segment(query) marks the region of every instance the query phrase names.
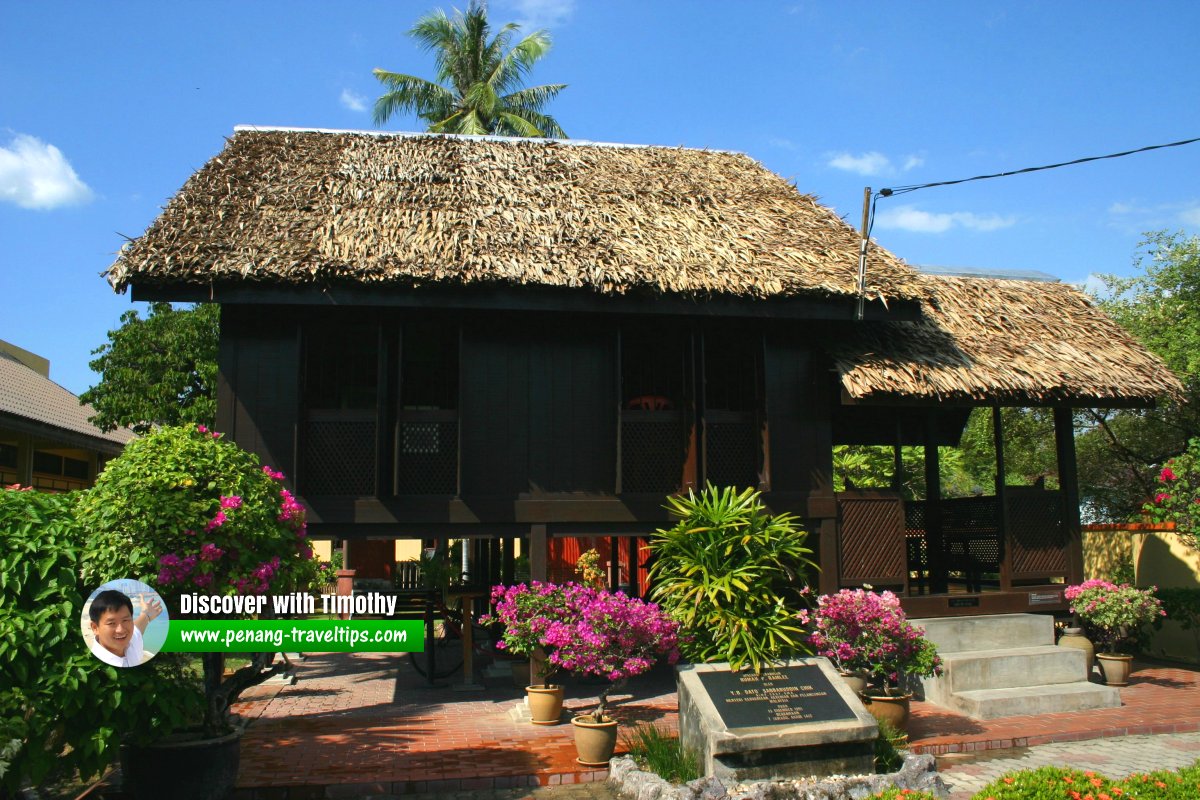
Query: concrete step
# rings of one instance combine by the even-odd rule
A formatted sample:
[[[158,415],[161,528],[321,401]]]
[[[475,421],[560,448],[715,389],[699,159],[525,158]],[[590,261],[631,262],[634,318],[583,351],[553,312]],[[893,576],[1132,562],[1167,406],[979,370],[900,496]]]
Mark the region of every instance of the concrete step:
[[[1080,681],[1075,683],[1044,686],[978,690],[955,693],[953,708],[973,718],[982,720],[1013,716],[1033,715],[1116,707],[1122,705],[1118,688]]]
[[[1054,644],[1053,618],[1049,615],[1033,614],[1006,614],[1006,615],[935,618],[910,620],[913,624],[924,629],[927,638],[936,645],[940,654],[967,651],[994,650],[1009,650],[1013,648],[1050,645]]]
[[[1034,647],[1013,647],[1002,651],[986,650],[947,653],[943,655],[944,674],[939,681],[949,692],[957,692],[1074,683],[1086,680],[1086,657],[1081,650],[1050,645]]]

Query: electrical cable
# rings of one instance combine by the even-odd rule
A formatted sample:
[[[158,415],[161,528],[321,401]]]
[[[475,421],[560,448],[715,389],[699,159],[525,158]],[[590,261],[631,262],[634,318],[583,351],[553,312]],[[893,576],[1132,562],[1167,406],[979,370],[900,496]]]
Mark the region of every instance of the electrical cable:
[[[974,181],[1011,176],[1053,169],[1101,160],[1118,158],[1159,149],[1170,148],[1200,142],[1200,137],[1174,142],[1147,146],[1135,149],[1105,155],[1085,157],[1064,162],[960,179],[880,189],[877,194],[886,197],[907,193],[921,189],[960,184]]]

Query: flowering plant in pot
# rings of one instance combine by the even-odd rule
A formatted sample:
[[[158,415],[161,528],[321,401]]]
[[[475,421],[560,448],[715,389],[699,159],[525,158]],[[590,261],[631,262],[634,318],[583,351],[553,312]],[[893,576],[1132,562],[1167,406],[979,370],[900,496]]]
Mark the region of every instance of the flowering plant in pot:
[[[897,596],[889,591],[878,592],[862,589],[842,589],[837,594],[819,596],[815,611],[800,611],[800,621],[813,629],[807,638],[818,654],[827,657],[844,673],[866,673],[875,688],[887,694],[903,693],[912,680],[942,674],[941,660],[932,642],[925,638],[923,632],[908,621]]]
[[[115,578],[132,577],[154,586],[169,608],[178,611],[181,594],[258,595],[310,589],[317,577],[317,565],[306,537],[305,511],[283,484],[284,476],[222,436],[199,424],[160,428],[131,443],[107,467],[77,505],[78,524],[89,533],[89,547],[82,561],[83,580],[93,587]],[[231,721],[231,706],[244,690],[283,670],[272,652],[250,654],[250,662],[226,676],[223,652],[201,653],[198,672],[194,655],[163,653],[137,669],[121,671],[123,695],[134,694],[140,702],[126,718],[125,732],[135,747],[185,739],[224,740],[241,732]],[[139,762],[165,764],[169,761],[160,754]]]
[[[493,588],[491,598],[493,612],[480,619],[481,624],[500,623],[503,627],[503,634],[495,646],[498,651],[528,656],[534,679],[526,688],[527,695],[534,724],[557,724],[560,718],[564,693],[561,684],[553,684],[548,681],[558,667],[549,659],[545,639],[550,626],[564,620],[568,612],[564,587],[556,584],[533,581],[510,586],[497,585]]]
[[[608,713],[609,696],[630,679],[651,669],[660,657],[665,657],[673,665],[679,658],[679,625],[656,605],[617,592],[571,583],[563,588],[569,614],[548,627],[544,640],[550,651],[549,660],[558,667],[576,674],[607,679],[608,684],[599,694],[596,708],[589,713],[572,718],[580,763],[587,765],[606,764],[612,755],[617,739],[617,723]]]
[[[1161,601],[1153,595],[1157,588],[1139,589],[1127,584],[1116,584],[1100,579],[1092,579],[1078,585],[1068,586],[1063,595],[1070,603],[1070,609],[1084,624],[1100,644],[1102,654],[1123,654],[1120,649],[1124,643],[1128,643],[1141,627],[1165,615]]]

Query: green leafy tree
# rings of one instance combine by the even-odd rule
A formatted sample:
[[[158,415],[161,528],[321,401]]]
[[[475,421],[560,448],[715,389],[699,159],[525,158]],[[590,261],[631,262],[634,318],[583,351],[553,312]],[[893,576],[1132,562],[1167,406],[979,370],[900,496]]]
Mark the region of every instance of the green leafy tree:
[[[808,652],[796,613],[807,604],[804,592],[806,571],[814,566],[808,557],[812,551],[805,546],[807,535],[789,514],[768,515],[756,491],[708,486],[702,493],[668,497],[667,509],[680,521],[672,528],[655,532],[649,545],[654,559],[650,574],[655,587],[651,598],[680,623],[684,633],[681,650],[692,662],[728,661],[735,670],[747,664],[759,671],[764,664]]]
[[[409,33],[423,49],[435,54],[437,82],[376,68],[372,73],[388,90],[375,101],[374,122],[380,126],[399,113],[414,113],[428,125],[428,131],[440,133],[566,138],[565,133],[554,118],[543,111],[564,87],[565,83],[526,87],[522,85],[532,68],[551,49],[550,35],[543,29],[531,33],[509,47],[520,26],[508,23],[492,38],[485,6],[473,2],[465,13],[456,11],[453,19],[440,10],[420,18]]]
[[[1184,384],[1188,403],[1167,402],[1154,409],[1093,410],[1080,413],[1077,424],[1084,430],[1077,440],[1081,493],[1096,518],[1122,521],[1138,515],[1143,504],[1155,494],[1158,474],[1164,462],[1185,452],[1189,440],[1200,435],[1200,237],[1164,232],[1149,233],[1135,262],[1140,272],[1130,278],[1103,277],[1111,292],[1099,305],[1112,317],[1167,363]]]
[[[108,332],[108,342],[92,352],[97,358],[90,363],[91,368],[102,376],[100,382],[83,393],[80,400],[92,405],[98,413],[90,420],[105,431],[128,426],[138,433],[146,433],[152,426],[191,423],[213,424],[215,416],[219,305],[201,304],[189,309],[175,309],[167,302],[151,303],[148,315],[143,318],[134,309],[122,315],[120,328]]]

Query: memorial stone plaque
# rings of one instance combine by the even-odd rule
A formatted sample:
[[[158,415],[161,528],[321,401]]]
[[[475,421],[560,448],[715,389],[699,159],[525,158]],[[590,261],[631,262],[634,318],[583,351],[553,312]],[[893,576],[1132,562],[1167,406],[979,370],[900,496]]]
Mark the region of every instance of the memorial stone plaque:
[[[809,664],[764,668],[760,674],[749,670],[741,672],[705,672],[698,676],[725,725],[730,729],[792,724],[819,721],[854,720],[856,715],[818,666]]]

